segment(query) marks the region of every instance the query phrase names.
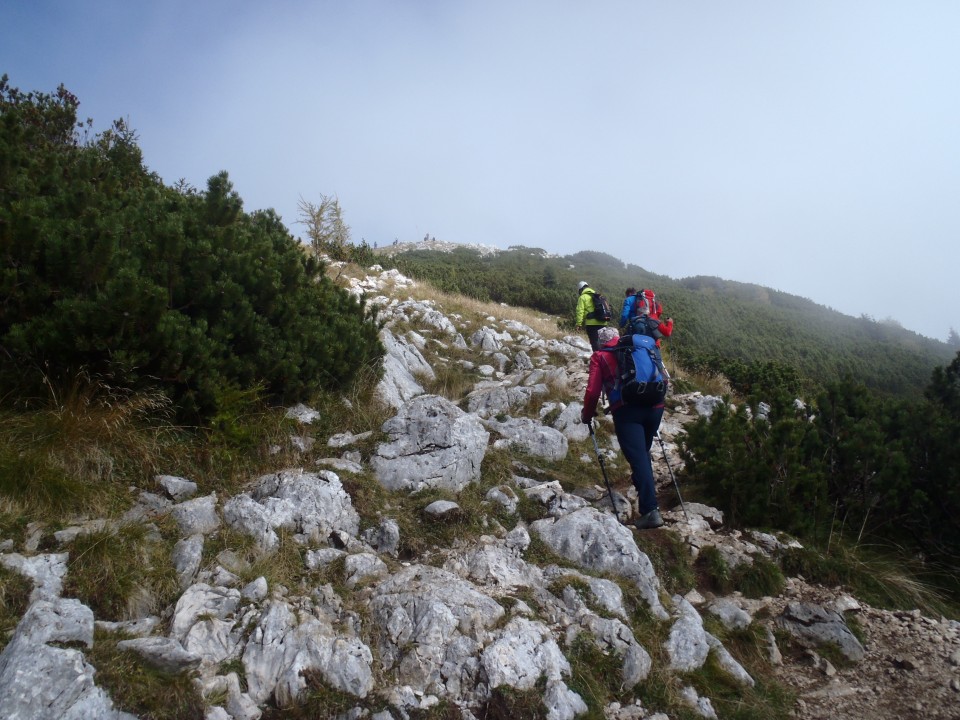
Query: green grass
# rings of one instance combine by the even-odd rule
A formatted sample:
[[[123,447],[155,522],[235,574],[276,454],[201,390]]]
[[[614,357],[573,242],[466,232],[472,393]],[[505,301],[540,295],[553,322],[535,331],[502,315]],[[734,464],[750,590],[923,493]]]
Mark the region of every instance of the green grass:
[[[435,547],[453,548],[471,542],[486,532],[481,519],[490,511],[480,506],[480,487],[472,484],[458,495],[448,491],[432,488],[408,496],[395,498],[398,509],[397,521],[400,529],[400,557],[409,559],[419,557]],[[459,505],[460,511],[449,516],[438,518],[425,513],[426,507],[438,500],[451,500]]]
[[[27,523],[61,517],[73,513],[92,513],[109,504],[109,488],[86,481],[84,477],[74,472],[68,463],[51,448],[29,444],[15,434],[0,437],[0,497],[18,506],[19,513],[3,513],[0,533],[21,536]]]
[[[780,568],[776,563],[761,556],[755,556],[753,564],[744,564],[734,569],[733,585],[748,598],[761,598],[767,596],[776,596],[782,593],[786,583],[785,578]]]
[[[530,690],[519,690],[506,686],[492,689],[491,696],[481,709],[477,716],[486,720],[518,720],[522,718],[526,720],[546,720],[547,712],[542,700],[545,690],[545,681],[542,677],[536,687]]]
[[[306,547],[294,541],[290,532],[281,529],[277,531],[279,541],[277,547],[273,551],[265,552],[254,546],[246,557],[249,564],[238,572],[242,584],[246,584],[264,576],[269,586],[282,585],[289,589],[298,591],[307,578],[308,572],[305,563]]]
[[[751,598],[780,595],[785,585],[785,577],[779,566],[774,562],[762,556],[753,556],[753,563],[743,563],[734,568],[730,567],[722,554],[717,547],[708,545],[702,548],[695,564],[695,568],[699,582],[698,590],[727,595],[736,590]]]
[[[719,717],[732,720],[785,720],[793,716],[795,693],[787,687],[773,680],[770,675],[751,673],[756,682],[755,687],[746,687],[736,682],[720,667],[712,652],[703,667],[695,673],[690,674],[689,679],[700,695],[709,697]]]
[[[262,720],[314,720],[318,718],[333,718],[355,707],[368,707],[368,703],[347,693],[336,690],[327,685],[318,671],[305,671],[303,675],[306,682],[306,690],[299,704],[289,707],[279,708],[272,704],[264,708]]]
[[[679,536],[671,532],[639,533],[633,535],[638,547],[650,560],[665,592],[672,596],[676,594],[684,595],[697,586],[697,579],[689,549]]]
[[[5,565],[0,565],[0,651],[6,646],[13,631],[29,605],[29,597],[33,589],[33,583],[26,577],[14,570],[8,569]]]
[[[141,614],[133,611],[135,606],[145,606],[150,614],[156,614],[173,602],[179,594],[179,585],[170,558],[172,543],[152,538],[146,526],[141,524],[132,524],[79,536],[67,546],[70,554],[63,593],[67,597],[76,597],[93,610],[97,618],[118,621],[132,618]]]
[[[586,714],[579,716],[588,720],[604,720],[603,708],[613,701],[628,702],[632,700],[632,688],[624,688],[622,680],[622,658],[614,653],[601,650],[586,633],[581,633],[564,653],[571,665],[571,676],[567,682],[568,686],[582,698],[589,708]]]
[[[717,637],[731,654],[755,680],[755,687],[747,687],[738,683],[719,665],[714,653],[710,652],[704,667],[675,679],[693,686],[701,696],[709,697],[719,717],[741,720],[785,719],[792,716],[796,693],[777,679],[767,656],[766,632],[760,624],[755,623],[743,629],[727,629],[716,617],[708,616],[703,619],[707,630]]]
[[[695,565],[700,580],[699,589],[724,595],[731,593],[734,588],[732,571],[721,552],[714,545],[707,545],[702,548],[696,560]]]
[[[116,646],[118,641],[125,639],[125,635],[96,630],[93,648],[86,651],[86,658],[96,669],[96,684],[106,690],[119,708],[134,714],[142,720],[203,720],[205,705],[197,690],[189,673],[171,674],[155,669],[144,663],[139,655],[131,651],[119,650]]]
[[[460,362],[462,352],[456,352],[446,356],[447,362],[431,362],[435,377],[434,379],[424,378],[419,379],[427,394],[440,395],[455,404],[459,404],[469,393],[480,378],[476,371],[466,369]]]

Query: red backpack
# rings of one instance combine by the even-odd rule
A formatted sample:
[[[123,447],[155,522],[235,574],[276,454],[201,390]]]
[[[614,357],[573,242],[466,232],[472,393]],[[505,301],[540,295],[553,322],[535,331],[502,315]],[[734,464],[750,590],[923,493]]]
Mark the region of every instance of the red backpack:
[[[633,308],[633,316],[640,316],[645,315],[658,320],[662,312],[662,306],[657,299],[654,291],[649,289],[644,289],[639,291],[635,295],[635,302]]]

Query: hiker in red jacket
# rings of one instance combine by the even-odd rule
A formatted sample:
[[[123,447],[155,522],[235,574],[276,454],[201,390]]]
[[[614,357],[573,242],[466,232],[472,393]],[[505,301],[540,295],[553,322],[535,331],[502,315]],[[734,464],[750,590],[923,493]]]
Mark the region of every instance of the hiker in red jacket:
[[[664,411],[664,403],[649,407],[626,404],[619,400],[611,403],[607,411],[612,413],[616,435],[623,453],[632,469],[632,481],[637,491],[639,516],[634,524],[639,530],[656,528],[664,525],[659,511],[650,456],[650,449],[659,427]],[[617,376],[617,354],[599,349],[590,357],[588,381],[584,397],[581,421],[588,425],[596,415],[596,407],[602,391],[610,398]],[[619,343],[618,331],[611,327],[600,328],[598,338],[601,348],[613,348]]]

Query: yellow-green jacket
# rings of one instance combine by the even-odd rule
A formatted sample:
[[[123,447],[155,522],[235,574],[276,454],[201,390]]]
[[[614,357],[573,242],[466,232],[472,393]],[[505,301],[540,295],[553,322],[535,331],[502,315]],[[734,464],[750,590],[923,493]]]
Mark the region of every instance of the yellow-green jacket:
[[[579,327],[585,325],[597,325],[602,326],[608,324],[604,320],[598,319],[591,316],[594,311],[593,296],[595,291],[587,285],[580,293],[575,313],[575,325]]]

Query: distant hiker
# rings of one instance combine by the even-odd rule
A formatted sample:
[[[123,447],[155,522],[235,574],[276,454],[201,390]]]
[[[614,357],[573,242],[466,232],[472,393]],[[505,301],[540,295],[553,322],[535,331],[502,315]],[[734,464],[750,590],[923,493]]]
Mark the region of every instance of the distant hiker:
[[[620,342],[617,330],[609,326],[599,329],[600,349],[591,355],[589,369],[589,375],[581,413],[581,421],[588,425],[596,415],[597,404],[602,391],[611,399],[608,411],[612,413],[616,435],[622,451],[632,469],[632,481],[637,491],[639,516],[634,525],[640,530],[660,527],[664,524],[659,511],[649,450],[660,426],[665,404],[661,401],[651,406],[627,404],[621,398],[618,385],[618,366],[616,348]]]
[[[578,285],[578,300],[575,312],[575,324],[577,329],[585,328],[592,348],[595,352],[599,347],[597,334],[601,327],[605,327],[612,317],[609,303],[604,296],[597,293],[589,287],[587,282],[581,281]]]
[[[661,337],[668,337],[672,334],[674,323],[672,318],[661,319],[663,309],[653,290],[643,289],[638,292],[635,288],[630,287],[625,290],[625,298],[620,317],[619,326],[623,332],[647,334],[653,336],[659,348]]]

